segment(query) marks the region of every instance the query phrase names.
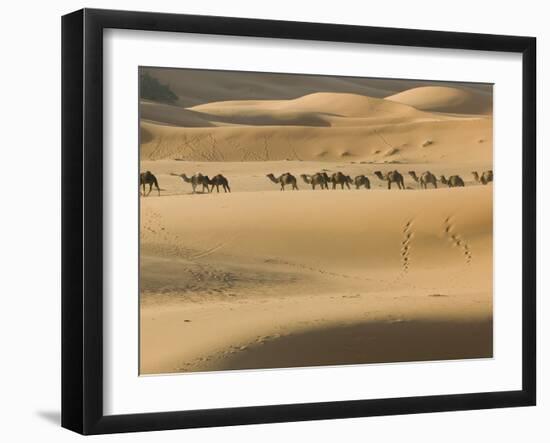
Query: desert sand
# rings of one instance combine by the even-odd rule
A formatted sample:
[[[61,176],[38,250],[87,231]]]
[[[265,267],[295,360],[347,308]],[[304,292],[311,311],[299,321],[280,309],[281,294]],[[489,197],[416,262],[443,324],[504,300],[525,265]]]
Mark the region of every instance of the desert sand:
[[[296,82],[285,88],[282,82],[257,82],[265,88],[258,93],[235,94],[232,81],[217,85],[207,98],[192,98],[172,70],[159,74],[179,95],[179,103],[165,104],[149,101],[141,102],[141,171],[150,170],[156,175],[162,192],[140,198],[140,288],[140,374],[184,372],[492,357],[492,184],[485,186],[475,182],[470,172],[492,169],[492,130],[491,97],[486,87],[432,86],[405,81],[398,87],[390,81],[365,82],[322,78],[313,83],[318,92],[305,90],[307,82]],[[372,189],[314,190],[298,176],[322,171],[369,176]],[[191,185],[174,174],[198,172],[212,176],[222,173],[230,181],[231,193],[191,192]],[[410,170],[463,177],[466,187],[452,188],[442,185],[424,190],[406,173]],[[299,190],[281,192],[265,175],[292,172],[298,179]],[[396,169],[404,175],[406,190],[390,189],[373,172],[385,172]]]

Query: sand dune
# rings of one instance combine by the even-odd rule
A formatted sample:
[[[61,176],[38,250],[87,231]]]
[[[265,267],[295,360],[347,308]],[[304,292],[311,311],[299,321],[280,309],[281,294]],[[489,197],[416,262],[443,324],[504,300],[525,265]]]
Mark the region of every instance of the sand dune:
[[[189,109],[216,115],[252,115],[263,112],[312,112],[340,117],[367,117],[380,116],[380,114],[414,114],[423,114],[409,106],[382,99],[375,98],[362,95],[345,93],[314,93],[290,100],[247,100],[215,102],[197,106]]]
[[[388,100],[347,93],[316,93],[289,100],[247,100],[214,102],[187,108],[144,101],[141,106],[141,153],[143,159],[159,159],[176,158],[191,161],[209,160],[214,161],[318,160],[335,161],[346,158],[352,161],[389,162],[437,162],[467,159],[478,162],[485,162],[492,158],[492,117],[483,115],[445,114],[424,111],[407,104],[398,103],[392,100],[407,99],[420,107],[430,107],[441,110],[444,103],[448,110],[468,109],[472,112],[474,100],[467,101],[466,95],[483,93],[459,91],[455,88],[425,87],[407,91]]]
[[[227,161],[306,160],[340,161],[403,162],[440,162],[457,161],[486,162],[492,160],[492,118],[470,118],[436,121],[429,119],[410,122],[405,119],[393,118],[386,121],[372,120],[373,125],[349,126],[341,123],[332,127],[294,126],[231,126],[204,128],[190,128],[172,127],[142,121],[141,155],[143,160],[182,159],[190,161]]]
[[[160,125],[166,125],[182,127],[211,127],[215,126],[208,117],[199,112],[183,108],[179,106],[143,100],[140,103],[140,121],[144,121],[153,122]]]
[[[492,94],[483,91],[473,90],[470,88],[461,88],[438,86],[424,86],[411,89],[386,97],[387,100],[408,105],[420,110],[449,113],[470,114],[492,114]]]
[[[491,280],[485,278],[492,266],[492,187],[471,186],[463,189],[444,189],[429,191],[334,191],[264,192],[177,196],[142,199],[142,369],[143,373],[219,369],[269,366],[269,352],[255,349],[266,346],[276,349],[294,342],[292,357],[282,358],[291,366],[310,365],[327,358],[298,351],[318,335],[327,340],[327,346],[336,346],[339,337],[350,335],[354,328],[387,332],[388,348],[379,342],[365,347],[365,337],[347,343],[348,350],[333,357],[344,363],[355,363],[362,359],[369,361],[403,361],[411,350],[388,344],[412,333],[423,337],[440,323],[447,322],[447,326],[439,329],[438,341],[422,341],[427,359],[447,358],[449,351],[442,343],[460,343],[454,350],[454,358],[491,356]],[[338,334],[330,334],[330,328],[337,328]]]
[[[264,73],[260,76],[253,72],[244,72],[180,69],[165,69],[143,68],[143,70],[159,80],[162,84],[167,84],[179,96],[178,105],[186,107],[212,102],[231,100],[251,100],[292,99],[316,92],[337,92],[359,94],[373,97],[382,98],[410,89],[436,83],[423,80],[401,80],[354,77],[332,77],[313,75],[296,75],[269,73]],[[459,87],[466,87],[478,91],[490,91],[490,86],[485,84],[458,84]]]
[[[330,122],[327,117],[329,115],[319,112],[305,112],[286,110],[276,110],[262,109],[261,105],[248,110],[243,106],[232,110],[228,107],[219,106],[223,109],[207,108],[184,108],[174,105],[142,101],[141,106],[141,120],[163,125],[186,127],[246,126],[283,126],[287,125],[298,126],[330,126]]]
[[[211,103],[190,108],[148,101],[141,101],[141,120],[164,125],[187,127],[208,127],[234,125],[245,126],[347,126],[362,127],[389,124],[411,123],[417,121],[444,121],[458,118],[418,111],[414,108],[385,100],[351,94],[323,94],[319,93],[293,100],[233,101]]]

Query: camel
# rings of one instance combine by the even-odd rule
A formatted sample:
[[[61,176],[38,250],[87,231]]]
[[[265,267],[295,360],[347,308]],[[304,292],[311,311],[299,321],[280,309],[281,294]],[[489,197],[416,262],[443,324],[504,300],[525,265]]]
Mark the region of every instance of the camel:
[[[350,183],[352,183],[352,181],[351,177],[340,172],[337,172],[331,175],[330,181],[332,182],[332,189],[335,189],[338,184],[341,186],[341,189],[344,189],[344,184],[348,189],[352,189],[350,187]]]
[[[457,175],[453,175],[448,178],[450,179],[447,179],[443,174],[440,178],[441,183],[448,185],[448,187],[463,187],[465,186],[464,182],[461,177]]]
[[[354,181],[356,188],[357,189],[358,189],[362,186],[366,189],[370,189],[370,180],[364,175],[359,175],[355,177]]]
[[[219,192],[219,187],[222,186],[223,190],[226,192],[231,192],[228,181],[223,175],[219,174],[211,178],[210,180],[207,175],[206,177],[205,175],[204,181],[206,181],[211,187],[210,192],[212,192],[214,188],[214,186],[216,187],[218,194]]]
[[[172,173],[171,175],[177,176],[181,178],[184,182],[191,183],[193,193],[196,193],[197,186],[202,185],[202,192],[206,191],[210,192],[209,187],[208,189],[209,181],[208,177],[200,173],[196,174],[189,178],[185,173],[180,174],[176,174]]]
[[[293,190],[298,190],[297,181],[295,177],[291,174],[287,172],[278,177],[276,177],[271,173],[266,175],[266,177],[270,179],[272,182],[277,183],[281,185],[281,191],[285,191],[285,185],[291,185]]]
[[[143,188],[143,194],[144,196],[148,196],[151,192],[152,191],[152,187],[155,186],[158,192],[159,197],[160,195],[160,187],[159,189],[157,178],[149,171],[144,172],[146,173],[140,173],[140,184]],[[145,185],[148,184],[149,186],[149,191],[146,195],[145,193]]]
[[[436,176],[429,171],[427,171],[421,174],[420,178],[416,175],[415,171],[408,171],[409,175],[413,178],[415,182],[420,183],[421,188],[426,189],[428,184],[432,184],[436,189],[437,187],[437,180]]]
[[[331,177],[324,171],[319,173],[323,178],[326,182],[327,184],[327,190],[328,188],[328,183],[332,182],[331,181]]]
[[[482,173],[480,177],[477,171],[473,171],[472,174],[473,175],[476,182],[481,183],[484,185],[488,184],[488,183],[493,181],[493,171],[491,170],[487,170]]]
[[[328,176],[324,173],[317,173],[312,175],[302,174],[301,175],[302,180],[307,184],[311,184],[312,185],[312,189],[315,190],[316,186],[318,185],[323,189],[328,189]]]
[[[396,183],[399,189],[405,189],[404,180],[402,175],[396,170],[390,171],[384,175],[379,171],[375,171],[374,173],[379,179],[383,181],[387,181],[388,185],[388,189],[391,189],[391,184]]]

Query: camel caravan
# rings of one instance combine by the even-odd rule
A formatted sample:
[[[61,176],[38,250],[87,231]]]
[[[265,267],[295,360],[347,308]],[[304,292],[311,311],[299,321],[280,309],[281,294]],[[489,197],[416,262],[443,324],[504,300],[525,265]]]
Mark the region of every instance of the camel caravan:
[[[311,185],[312,191],[318,187],[323,190],[328,190],[331,183],[331,189],[337,189],[338,185],[342,189],[351,189],[351,185],[355,185],[356,189],[363,187],[366,189],[371,189],[370,181],[368,177],[362,174],[357,176],[353,179],[348,175],[341,172],[335,172],[330,176],[325,172],[319,172],[312,174],[301,174],[300,176],[305,184]],[[419,176],[413,171],[407,171],[415,182],[419,184],[421,189],[428,189],[428,185],[432,185],[436,190],[438,181],[449,187],[465,187],[464,179],[457,175],[453,175],[447,178],[442,174],[439,179],[429,171],[425,171]],[[374,171],[374,175],[379,179],[387,183],[387,188],[391,189],[393,183],[401,190],[407,189],[405,185],[403,175],[396,170],[383,173],[379,171]],[[290,173],[286,172],[277,177],[273,173],[267,174],[267,178],[274,183],[280,184],[280,190],[284,191],[286,185],[291,186],[293,190],[299,190],[296,177]],[[493,170],[483,172],[481,176],[476,172],[472,172],[476,181],[485,185],[493,181]]]
[[[180,174],[171,173],[171,175],[180,177],[185,183],[190,183],[192,188],[192,192],[195,193],[198,186],[202,186],[202,192],[206,192],[211,193],[216,186],[216,192],[220,193],[219,192],[220,185],[226,193],[231,191],[228,180],[222,174],[218,174],[210,178],[206,175],[199,173],[189,177],[184,173]]]
[[[370,179],[364,174],[358,175],[354,178],[339,171],[329,174],[324,170],[313,174],[301,174],[300,177],[304,183],[310,186],[312,190],[344,189],[350,190],[353,185],[358,191],[360,188],[371,189]],[[199,187],[202,193],[211,193],[215,189],[219,193],[221,187],[224,192],[231,192],[228,179],[221,174],[210,177],[201,173],[197,173],[189,177],[184,173],[180,174],[173,173],[169,175],[180,177],[184,183],[191,183],[192,193],[196,193]],[[425,171],[419,175],[414,171],[408,171],[408,175],[423,189],[428,189],[429,184],[436,190],[439,182],[449,187],[464,187],[466,182],[458,175],[452,175],[448,177],[440,174],[439,179],[430,171]],[[374,175],[380,180],[386,183],[389,191],[394,183],[399,190],[414,189],[405,185],[404,178],[402,174],[395,169],[384,173],[380,171],[374,171]],[[276,176],[272,173],[265,175],[270,181],[280,186],[281,192],[287,189],[299,190],[297,178],[289,172]],[[149,171],[140,174],[140,185],[143,189],[142,195],[149,196],[154,185],[160,197],[160,190],[157,178]],[[472,171],[475,182],[485,185],[493,182],[493,170],[486,170],[480,174],[476,171]],[[150,186],[146,194],[146,185]]]
[[[325,172],[320,172],[312,175],[302,174],[301,177],[304,182],[311,185],[313,190],[315,190],[317,185],[319,185],[321,189],[329,189],[329,183],[332,184],[332,189],[336,189],[338,185],[342,189],[346,188],[351,189],[350,185],[354,184],[356,188],[365,187],[366,189],[370,189],[370,180],[364,175],[358,175],[354,180],[348,175],[338,172],[334,173],[330,176]]]

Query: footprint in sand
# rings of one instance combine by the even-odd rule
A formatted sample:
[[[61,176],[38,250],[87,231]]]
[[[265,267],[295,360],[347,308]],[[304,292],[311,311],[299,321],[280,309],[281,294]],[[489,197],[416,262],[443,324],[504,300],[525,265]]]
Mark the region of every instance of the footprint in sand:
[[[412,237],[413,237],[412,224],[413,220],[411,219],[403,227],[402,231],[404,238],[401,243],[402,245],[400,253],[401,255],[401,262],[402,274],[408,273],[410,264],[410,252]]]
[[[448,216],[444,221],[444,234],[447,239],[455,246],[461,249],[466,263],[468,265],[470,265],[472,260],[472,254],[470,248],[468,244],[456,231],[456,227],[452,221],[454,216]]]

